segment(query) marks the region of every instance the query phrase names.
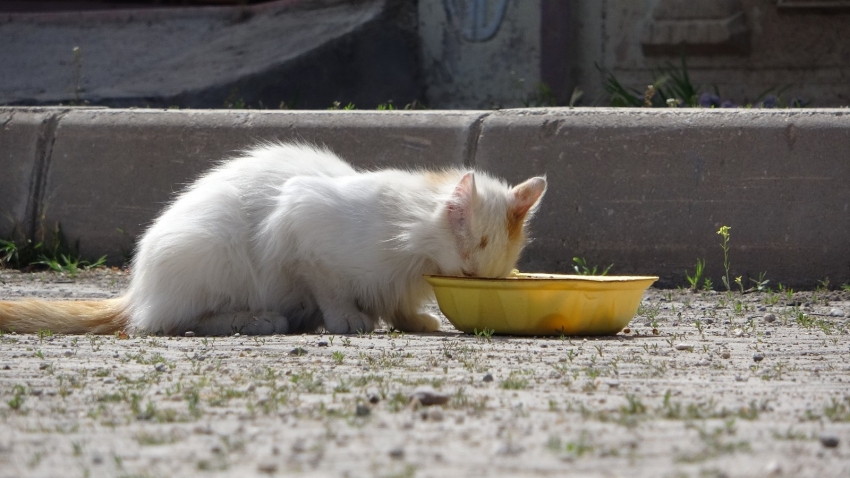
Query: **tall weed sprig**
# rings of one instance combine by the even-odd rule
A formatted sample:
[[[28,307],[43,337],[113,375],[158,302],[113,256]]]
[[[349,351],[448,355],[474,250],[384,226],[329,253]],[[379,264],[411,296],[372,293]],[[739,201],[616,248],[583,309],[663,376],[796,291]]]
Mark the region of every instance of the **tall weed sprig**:
[[[730,272],[730,264],[728,256],[730,236],[730,226],[723,225],[716,233],[722,236],[722,241],[720,245],[723,251],[724,258],[723,262],[724,266],[725,274],[722,278],[722,281],[728,291],[731,291]]]

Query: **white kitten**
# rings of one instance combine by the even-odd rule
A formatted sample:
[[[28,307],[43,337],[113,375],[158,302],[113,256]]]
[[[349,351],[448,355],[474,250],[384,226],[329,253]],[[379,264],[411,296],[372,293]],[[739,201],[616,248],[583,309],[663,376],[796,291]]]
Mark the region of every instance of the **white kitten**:
[[[190,330],[204,335],[290,333],[312,331],[322,326],[333,334],[372,331],[381,318],[396,329],[413,332],[434,331],[440,326],[439,319],[419,309],[431,292],[422,274],[434,274],[500,277],[512,270],[526,241],[524,226],[547,188],[545,178],[535,177],[513,188],[485,174],[452,169],[435,172],[413,172],[400,170],[358,171],[328,151],[302,145],[282,144],[261,146],[208,172],[194,183],[161,214],[141,239],[131,269],[131,287],[124,297],[112,301],[78,302],[86,310],[74,313],[73,304],[36,301],[0,302],[0,328],[22,331],[43,328],[66,333],[116,330],[127,326],[138,332],[177,334]],[[40,312],[40,320],[24,319]],[[60,310],[50,304],[67,304]]]

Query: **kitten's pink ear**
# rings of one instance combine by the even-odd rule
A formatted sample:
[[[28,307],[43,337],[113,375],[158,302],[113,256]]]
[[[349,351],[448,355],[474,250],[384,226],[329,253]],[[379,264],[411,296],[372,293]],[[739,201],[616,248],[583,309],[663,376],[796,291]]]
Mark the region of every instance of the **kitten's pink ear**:
[[[471,224],[473,208],[476,194],[476,190],[474,176],[474,172],[467,172],[461,179],[455,188],[450,199],[446,205],[449,225],[452,231],[459,237],[468,237],[471,233]]]
[[[510,197],[510,210],[513,217],[519,220],[524,219],[529,212],[537,206],[547,187],[547,182],[545,177],[534,177],[516,186],[511,190]]]

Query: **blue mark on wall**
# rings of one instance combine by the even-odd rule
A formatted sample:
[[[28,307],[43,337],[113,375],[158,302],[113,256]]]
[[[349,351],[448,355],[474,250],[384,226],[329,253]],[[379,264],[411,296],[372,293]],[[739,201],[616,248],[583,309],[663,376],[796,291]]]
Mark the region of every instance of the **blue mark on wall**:
[[[459,30],[465,40],[472,42],[482,42],[487,41],[494,37],[503,21],[509,0],[452,0],[443,0],[447,16],[454,27]]]

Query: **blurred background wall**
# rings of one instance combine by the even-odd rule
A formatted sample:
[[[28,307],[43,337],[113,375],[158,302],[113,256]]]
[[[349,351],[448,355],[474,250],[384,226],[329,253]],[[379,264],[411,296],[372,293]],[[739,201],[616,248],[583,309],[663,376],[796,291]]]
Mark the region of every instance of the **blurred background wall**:
[[[850,93],[850,0],[253,0],[104,0],[0,1],[0,62],[0,104],[88,104],[109,106],[311,108],[346,107],[492,108],[564,105],[609,105],[618,87],[639,101],[650,83],[669,96],[682,87],[692,87],[695,98],[680,98],[682,106],[702,102],[702,106],[847,106]]]

